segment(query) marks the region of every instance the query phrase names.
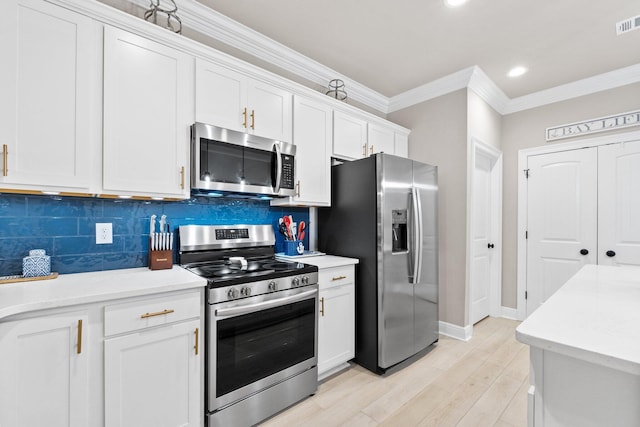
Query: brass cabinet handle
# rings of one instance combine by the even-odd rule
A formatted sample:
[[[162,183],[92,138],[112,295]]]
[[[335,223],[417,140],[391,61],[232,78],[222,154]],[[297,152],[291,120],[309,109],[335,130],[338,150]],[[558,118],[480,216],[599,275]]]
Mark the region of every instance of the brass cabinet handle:
[[[251,115],[251,129],[255,129],[255,112],[256,111],[252,110]]]
[[[181,177],[181,189],[184,189],[185,187],[185,168],[186,167],[182,166],[180,171]]]
[[[8,148],[7,144],[3,144],[3,158],[2,175],[7,177],[8,173]]]
[[[247,108],[245,107],[243,111],[243,121],[242,126],[245,128],[247,128]]]
[[[166,309],[164,310],[159,312],[149,313],[142,314],[140,317],[144,319],[144,318],[148,318],[158,316],[169,314],[174,312],[176,310],[170,309]]]
[[[363,147],[363,157],[366,157],[367,155],[367,147],[366,149],[367,145],[365,144],[361,147]]]
[[[296,197],[300,197],[300,180],[298,180],[296,186]]]
[[[374,148],[373,144],[370,148],[370,154],[372,155],[374,152]]]
[[[77,354],[81,354],[82,350],[82,326],[83,322],[82,319],[78,319],[77,330]]]
[[[198,355],[199,351],[199,328],[196,328],[194,334],[195,332],[195,345],[194,347],[195,351],[195,355]]]
[[[325,310],[324,305],[324,297],[322,297],[321,300],[321,308],[320,312],[322,317],[324,317]]]
[[[345,276],[336,276],[338,277],[334,277],[333,276],[332,281],[336,281],[345,279],[347,277]]]

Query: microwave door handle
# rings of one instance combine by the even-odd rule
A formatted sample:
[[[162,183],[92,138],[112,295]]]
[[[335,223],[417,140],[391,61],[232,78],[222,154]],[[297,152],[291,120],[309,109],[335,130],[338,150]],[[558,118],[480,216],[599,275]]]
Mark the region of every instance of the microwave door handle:
[[[277,141],[274,145],[276,153],[276,180],[274,188],[274,193],[279,193],[281,184],[282,174],[282,157],[280,147],[280,145]]]

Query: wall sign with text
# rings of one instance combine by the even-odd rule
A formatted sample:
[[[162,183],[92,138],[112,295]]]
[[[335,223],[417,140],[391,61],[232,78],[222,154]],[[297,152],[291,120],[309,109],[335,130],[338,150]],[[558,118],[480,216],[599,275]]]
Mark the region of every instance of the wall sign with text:
[[[629,112],[593,119],[552,127],[546,128],[546,140],[550,141],[583,135],[640,125],[640,110]]]

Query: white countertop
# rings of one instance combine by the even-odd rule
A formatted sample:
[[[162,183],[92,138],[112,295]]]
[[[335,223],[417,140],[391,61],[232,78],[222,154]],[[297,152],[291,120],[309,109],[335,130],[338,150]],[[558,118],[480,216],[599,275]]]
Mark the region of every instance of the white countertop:
[[[321,256],[302,257],[295,260],[300,262],[317,266],[319,269],[345,266],[358,264],[359,260],[355,258],[342,257],[338,256],[328,255],[319,255]],[[287,261],[291,261],[291,258],[286,258]]]
[[[635,374],[640,376],[640,267],[621,267],[586,265],[519,326],[516,330],[516,338],[525,344]]]
[[[0,320],[13,315],[38,310],[56,308],[81,304],[181,290],[206,286],[206,280],[195,275],[174,264],[172,269],[153,271],[146,268],[125,269],[60,275],[56,279],[4,284],[0,285]]]

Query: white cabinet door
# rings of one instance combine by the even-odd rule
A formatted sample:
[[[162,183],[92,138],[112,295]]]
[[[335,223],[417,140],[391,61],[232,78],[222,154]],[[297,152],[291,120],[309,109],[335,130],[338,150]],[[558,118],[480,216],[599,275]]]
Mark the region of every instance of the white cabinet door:
[[[409,138],[407,134],[395,132],[394,139],[394,145],[395,155],[402,157],[408,158],[408,142]]]
[[[249,79],[247,91],[248,119],[248,124],[249,132],[268,138],[288,142],[292,142],[292,94],[284,90],[260,81]]]
[[[193,57],[158,43],[118,29],[106,26],[104,36],[104,131],[103,186],[105,192],[126,195],[187,198],[189,194],[188,144],[190,136],[190,126],[193,121]]]
[[[247,93],[246,77],[225,67],[197,58],[196,63],[196,87],[195,98],[196,102],[195,113],[196,121],[238,131],[246,131],[247,124],[245,116]]]
[[[229,129],[248,133],[272,139],[291,142],[292,138],[292,93],[264,82],[252,79],[245,75],[219,65],[200,59],[196,59],[196,121]]]
[[[640,265],[640,141],[636,141],[607,145],[598,147],[598,264],[607,265]]]
[[[529,177],[527,181],[528,193],[527,286],[527,316],[537,308],[585,264],[595,264],[597,259],[597,148],[587,148],[528,157]]]
[[[377,153],[395,154],[395,139],[394,130],[377,124],[369,124],[368,131],[368,154],[371,155]]]
[[[0,50],[3,64],[0,69],[0,148],[3,154],[3,166],[0,175],[0,186],[4,188],[83,192],[89,192],[91,181],[91,155],[97,142],[92,129],[99,125],[99,108],[92,104],[92,97],[99,92],[98,75],[98,45],[93,20],[44,1],[30,0],[8,0],[2,3],[4,22],[0,28]]]
[[[200,326],[200,320],[193,320],[113,338],[106,339],[104,344],[105,358],[105,426],[155,427],[200,426],[203,412],[200,396],[200,384],[202,377],[200,366],[200,358],[202,353],[201,334],[196,331]]]
[[[296,96],[294,100],[294,118],[293,141],[296,146],[296,161],[295,170],[297,195],[287,198],[275,199],[271,201],[271,205],[316,206],[330,206],[331,200],[331,175],[330,171],[331,155],[331,129],[332,111],[329,106],[301,97]]]
[[[85,310],[66,314],[44,316],[37,318],[0,323],[0,426],[13,426],[82,427],[96,424],[89,417],[89,403],[90,391],[88,352],[88,317]]]
[[[323,374],[353,358],[355,353],[354,318],[354,284],[348,284],[323,290],[319,293],[320,301],[320,308],[318,328],[318,369],[319,377]]]
[[[355,353],[355,268],[352,264],[347,266],[320,269],[318,277],[319,289],[318,346],[318,373],[320,380],[348,366],[346,362],[353,358]]]
[[[367,145],[367,121],[363,119],[355,117],[339,111],[334,111],[333,120],[333,156],[339,158],[347,160],[354,160],[366,157],[368,156]]]

